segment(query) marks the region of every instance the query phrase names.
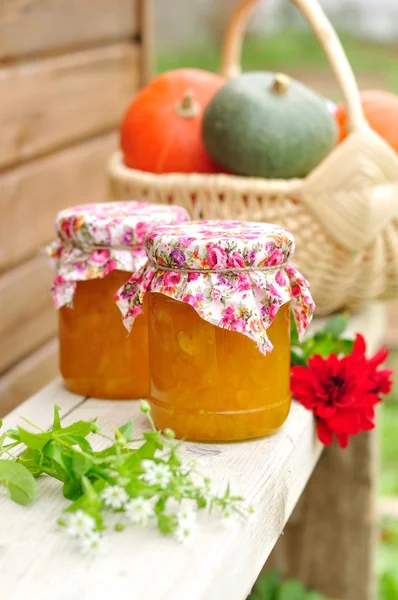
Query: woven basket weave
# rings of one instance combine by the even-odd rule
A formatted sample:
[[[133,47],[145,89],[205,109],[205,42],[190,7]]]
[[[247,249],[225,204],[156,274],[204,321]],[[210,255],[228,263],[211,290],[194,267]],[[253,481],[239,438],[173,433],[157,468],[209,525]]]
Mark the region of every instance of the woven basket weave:
[[[193,218],[238,219],[273,222],[282,225],[294,234],[296,242],[295,263],[311,283],[311,288],[317,307],[317,314],[327,314],[342,307],[354,309],[372,299],[382,299],[396,296],[398,291],[398,156],[368,125],[364,117],[355,78],[336,34],[316,0],[291,0],[305,16],[325,51],[338,82],[347,106],[350,133],[317,168],[304,179],[286,180],[270,180],[229,175],[172,174],[158,175],[126,168],[118,151],[112,156],[109,167],[111,199],[144,199],[158,203],[175,203],[185,207]],[[238,66],[244,29],[251,11],[258,0],[244,0],[231,19],[225,40],[222,63],[222,73],[229,78],[241,73]]]

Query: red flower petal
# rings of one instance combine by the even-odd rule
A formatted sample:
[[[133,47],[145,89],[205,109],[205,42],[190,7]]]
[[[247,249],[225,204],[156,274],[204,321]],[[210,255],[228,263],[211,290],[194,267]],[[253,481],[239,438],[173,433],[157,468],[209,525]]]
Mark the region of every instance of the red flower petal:
[[[326,446],[332,444],[333,440],[333,434],[325,422],[326,421],[318,420],[316,423],[318,439]]]
[[[346,448],[348,445],[349,440],[349,436],[346,434],[340,434],[336,436],[339,444],[341,448]]]

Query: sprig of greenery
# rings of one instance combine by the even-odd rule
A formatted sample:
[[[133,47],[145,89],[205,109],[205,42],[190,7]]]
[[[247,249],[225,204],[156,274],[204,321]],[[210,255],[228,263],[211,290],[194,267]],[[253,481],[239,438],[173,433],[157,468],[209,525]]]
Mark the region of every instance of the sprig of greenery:
[[[307,337],[300,343],[296,325],[292,313],[291,320],[291,366],[297,365],[306,366],[311,357],[317,354],[327,358],[331,353],[348,355],[352,352],[353,344],[353,340],[343,335],[347,328],[349,316],[346,314],[340,314],[329,318],[323,328],[315,333],[312,337]]]
[[[62,427],[60,417],[60,406],[54,405],[53,425],[47,432],[25,418],[35,428],[36,433],[21,427],[0,431],[0,481],[8,490],[12,500],[24,506],[35,500],[37,492],[36,478],[44,474],[62,482],[62,493],[71,502],[59,520],[59,524],[66,527],[69,534],[78,541],[84,551],[97,549],[107,525],[107,519],[113,512],[114,529],[121,532],[129,523],[145,526],[154,522],[162,534],[174,534],[181,542],[189,537],[194,528],[197,510],[216,511],[224,517],[234,515],[248,517],[254,510],[244,504],[243,498],[232,494],[229,487],[220,495],[212,491],[210,480],[199,472],[195,460],[184,465],[179,452],[182,442],[176,443],[173,431],[166,430],[162,433],[157,431],[151,417],[149,404],[142,400],[141,409],[147,416],[151,431],[144,432],[141,438],[133,440],[133,422],[129,420],[119,428],[114,428],[113,438],[105,435],[95,419],[88,421],[78,421],[66,427]],[[95,451],[87,437],[91,435],[107,439],[109,445],[103,450]],[[21,451],[18,456],[13,453]]]

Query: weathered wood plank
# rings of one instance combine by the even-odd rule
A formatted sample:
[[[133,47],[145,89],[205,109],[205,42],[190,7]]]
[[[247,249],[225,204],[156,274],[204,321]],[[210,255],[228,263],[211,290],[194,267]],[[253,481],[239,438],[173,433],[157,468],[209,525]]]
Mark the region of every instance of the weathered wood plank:
[[[143,85],[149,81],[153,76],[155,72],[155,42],[153,33],[154,21],[154,0],[137,0],[137,21],[142,43],[142,50],[140,56],[141,74],[141,85]]]
[[[137,33],[136,6],[136,0],[2,0],[0,7],[0,61],[21,55],[53,50],[59,50],[81,45],[98,44],[106,41],[132,37]]]
[[[125,43],[105,47],[0,69],[0,127],[1,133],[0,156],[0,166],[8,166],[14,163],[30,159],[83,139],[108,132],[117,127],[127,106],[139,86],[140,74],[139,47]]]
[[[53,306],[50,291],[50,287],[53,275],[46,256],[38,256],[0,277],[0,312],[1,316],[0,325],[0,373],[3,372],[53,336],[56,330],[56,312]]]
[[[2,417],[28,398],[34,394],[54,379],[58,372],[58,340],[52,339],[26,358],[0,378],[0,417]]]
[[[36,253],[41,246],[52,239],[54,230],[53,223],[58,211],[70,205],[86,202],[100,202],[106,199],[107,174],[106,167],[110,154],[116,145],[116,135],[108,134],[29,164],[0,175],[0,271],[18,263]]]
[[[5,428],[11,428],[15,427],[17,423],[22,424],[21,417],[26,417],[31,419],[38,425],[44,429],[49,428],[52,422],[52,413],[54,404],[59,404],[61,407],[61,417],[67,414],[84,401],[83,397],[69,392],[64,388],[60,379],[56,379],[26,401],[22,404],[14,409],[4,417],[3,424]]]
[[[286,576],[300,579],[310,587],[323,593],[328,597],[350,600],[374,600],[376,596],[376,546],[378,530],[376,505],[377,485],[377,433],[373,431],[367,434],[361,434],[351,439],[348,449],[342,450],[336,445],[326,448],[318,464],[283,536],[278,543],[265,568],[280,568]],[[384,306],[374,304],[355,316],[350,327],[351,331],[361,331],[366,338],[370,355],[382,343],[386,327]]]
[[[145,531],[138,528],[127,530],[122,535],[110,532],[105,554],[92,561],[74,552],[61,531],[53,525],[64,505],[58,483],[43,479],[40,483],[40,500],[30,507],[23,508],[13,504],[0,491],[0,513],[6,516],[2,530],[2,591],[11,600],[18,600],[28,593],[43,600],[71,600],[71,588],[74,597],[84,600],[104,600],[111,596],[124,596],[140,600],[157,600],[161,598],[200,600],[243,600],[248,594],[257,574],[279,535],[318,458],[321,448],[315,439],[312,416],[304,409],[295,403],[284,427],[274,436],[240,444],[186,444],[184,450],[185,458],[200,458],[202,470],[211,476],[217,486],[224,487],[229,480],[233,489],[244,494],[256,507],[256,515],[252,522],[234,523],[227,527],[211,519],[204,519],[197,537],[188,549],[152,531]],[[87,400],[71,413],[65,421],[98,416],[100,424],[109,429],[131,417],[140,430],[146,425],[137,402]],[[47,392],[42,402],[38,400],[35,410],[43,427],[49,425],[52,417],[51,403],[64,404],[56,390],[50,396]],[[6,419],[6,426],[15,426],[18,414]],[[23,552],[18,532],[24,531]],[[23,404],[18,410],[19,416],[25,413]],[[36,415],[30,410],[30,416],[36,420]],[[154,578],[154,572],[162,575]]]

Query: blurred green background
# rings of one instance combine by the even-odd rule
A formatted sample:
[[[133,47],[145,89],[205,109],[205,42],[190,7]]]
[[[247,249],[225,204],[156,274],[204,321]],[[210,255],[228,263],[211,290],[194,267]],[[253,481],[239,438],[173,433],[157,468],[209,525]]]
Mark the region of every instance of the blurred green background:
[[[278,30],[246,35],[242,57],[242,70],[268,70],[285,72],[309,85],[328,98],[337,102],[340,98],[339,91],[324,54],[313,34],[307,28],[282,25]],[[365,38],[342,32],[340,37],[361,89],[384,89],[398,94],[398,43],[388,42]],[[381,451],[381,464],[379,485],[380,497],[395,496],[398,515],[398,388],[385,402],[380,412],[379,428]],[[221,37],[200,43],[193,37],[176,45],[164,43],[158,48],[157,69],[161,71],[182,67],[194,67],[217,72],[219,66]],[[381,517],[381,540],[378,552],[379,600],[398,600],[398,520]],[[291,582],[278,584],[263,576],[250,598],[254,600],[321,600],[322,596],[304,591],[300,584]],[[391,348],[390,364],[398,370],[398,338]]]

